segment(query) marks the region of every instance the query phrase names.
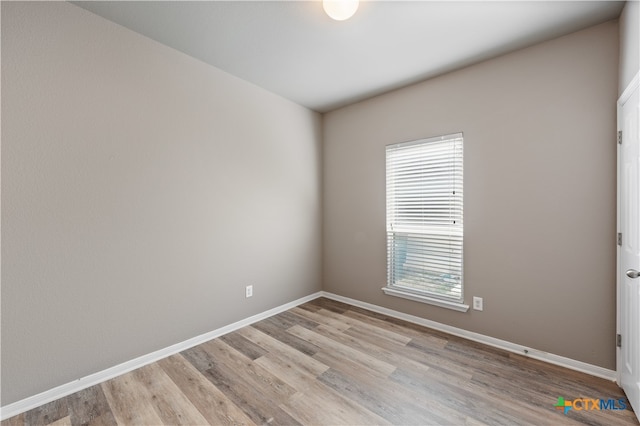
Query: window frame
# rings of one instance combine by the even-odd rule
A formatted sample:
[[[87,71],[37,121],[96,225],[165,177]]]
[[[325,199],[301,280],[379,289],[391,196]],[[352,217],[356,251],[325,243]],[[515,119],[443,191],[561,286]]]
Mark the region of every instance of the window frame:
[[[386,294],[465,312],[470,308],[464,303],[464,136],[462,132],[445,135],[392,144],[385,146],[387,263],[387,283],[383,290]],[[439,263],[443,261],[448,262],[444,268],[455,274],[441,272]],[[419,195],[411,195],[416,193],[411,185],[419,185]],[[404,285],[398,285],[399,275],[405,281]],[[409,253],[410,244],[416,249]],[[397,248],[404,243],[404,251]],[[405,164],[418,162],[418,166]],[[446,190],[435,189],[442,187],[443,183]],[[403,188],[395,192],[391,188]]]

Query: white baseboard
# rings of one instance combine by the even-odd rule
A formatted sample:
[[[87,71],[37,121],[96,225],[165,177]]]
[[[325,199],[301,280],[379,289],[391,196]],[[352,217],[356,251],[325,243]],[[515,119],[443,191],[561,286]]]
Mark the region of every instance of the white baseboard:
[[[549,353],[488,336],[440,323],[368,303],[346,297],[323,291],[321,296],[331,299],[409,322],[417,324],[453,335],[532,358],[556,365],[602,378],[612,381],[616,381],[616,371],[611,370],[565,357]]]
[[[519,345],[506,341],[422,318],[357,300],[327,292],[321,291],[315,293],[198,336],[79,379],[5,406],[0,407],[0,420],[4,420],[29,410],[61,398],[144,366],[259,321],[320,297],[324,297],[399,319],[403,320],[494,347],[602,378],[612,381],[616,381],[616,372],[611,370],[568,358]]]
[[[209,332],[134,359],[104,370],[54,388],[5,406],[0,407],[0,420],[4,420],[29,410],[116,377],[180,352],[241,328],[272,316],[322,296],[322,292],[315,293],[255,315]]]

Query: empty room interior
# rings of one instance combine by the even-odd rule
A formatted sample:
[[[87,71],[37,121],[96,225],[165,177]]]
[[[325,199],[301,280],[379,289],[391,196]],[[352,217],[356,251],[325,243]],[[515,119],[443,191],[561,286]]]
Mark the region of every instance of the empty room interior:
[[[0,418],[3,426],[89,424],[483,425],[554,424],[639,425],[640,404],[640,139],[638,134],[640,69],[640,1],[317,1],[80,1],[1,1],[1,263]]]

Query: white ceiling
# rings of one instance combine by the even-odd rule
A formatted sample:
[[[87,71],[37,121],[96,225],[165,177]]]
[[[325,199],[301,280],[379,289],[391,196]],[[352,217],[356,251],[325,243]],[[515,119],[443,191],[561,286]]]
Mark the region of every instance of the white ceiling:
[[[319,1],[208,1],[72,2],[77,5],[144,35],[316,111],[323,112],[502,54],[618,17],[625,2],[607,1],[536,1],[362,1],[354,17],[346,21],[334,21],[325,15]]]

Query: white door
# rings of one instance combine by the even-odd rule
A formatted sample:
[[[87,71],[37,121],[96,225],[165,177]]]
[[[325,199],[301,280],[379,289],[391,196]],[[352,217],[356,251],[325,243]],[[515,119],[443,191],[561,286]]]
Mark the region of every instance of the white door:
[[[618,371],[620,378],[620,384],[639,419],[640,419],[640,254],[640,136],[639,132],[640,106],[638,78],[633,81],[636,88],[625,91],[618,104],[618,128],[622,133],[622,142],[619,146],[618,165],[618,227],[622,238],[618,256],[618,326],[621,337],[621,346],[618,352]]]

